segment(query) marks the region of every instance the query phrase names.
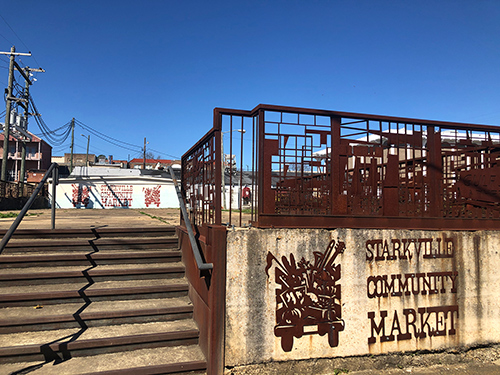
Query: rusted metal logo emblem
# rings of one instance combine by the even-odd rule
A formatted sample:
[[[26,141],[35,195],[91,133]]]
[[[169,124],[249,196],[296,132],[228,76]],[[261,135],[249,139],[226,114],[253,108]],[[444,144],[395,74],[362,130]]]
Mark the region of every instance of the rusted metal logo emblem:
[[[266,274],[270,277],[268,272],[274,260],[277,265],[275,269],[275,282],[281,286],[276,291],[276,324],[274,331],[276,337],[281,337],[281,345],[283,350],[287,352],[292,350],[294,337],[299,338],[305,335],[319,334],[321,337],[328,333],[328,341],[331,348],[339,345],[339,332],[344,330],[344,322],[341,315],[341,286],[339,282],[341,275],[341,264],[335,264],[336,257],[345,250],[345,242],[331,240],[325,252],[314,252],[314,263],[303,258],[297,263],[292,253],[288,260],[284,255],[281,262],[269,251],[267,258]]]

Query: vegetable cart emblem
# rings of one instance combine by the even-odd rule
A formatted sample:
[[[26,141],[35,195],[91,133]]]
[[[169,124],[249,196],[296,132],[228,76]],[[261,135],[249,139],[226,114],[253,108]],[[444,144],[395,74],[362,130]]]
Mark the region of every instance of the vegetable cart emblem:
[[[274,260],[276,262],[275,275],[275,282],[281,286],[276,291],[276,324],[274,331],[276,337],[281,337],[281,345],[283,350],[287,352],[292,350],[294,337],[299,338],[305,335],[318,334],[322,336],[328,333],[328,341],[331,348],[339,345],[339,332],[344,330],[344,322],[341,316],[341,286],[338,282],[341,276],[341,266],[334,263],[337,256],[345,250],[345,242],[331,240],[325,252],[314,252],[314,263],[303,258],[297,263],[292,253],[288,260],[284,255],[281,262],[269,252],[267,256],[266,274],[270,277],[268,272]]]

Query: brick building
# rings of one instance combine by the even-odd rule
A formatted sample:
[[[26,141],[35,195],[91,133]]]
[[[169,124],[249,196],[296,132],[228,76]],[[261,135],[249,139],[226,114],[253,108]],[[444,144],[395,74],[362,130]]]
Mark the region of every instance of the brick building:
[[[32,136],[32,141],[26,143],[26,154],[25,171],[34,170],[45,170],[49,168],[51,161],[52,147],[46,142],[33,134],[28,132]],[[9,145],[7,167],[7,178],[11,181],[18,181],[21,167],[21,146],[22,142],[11,136],[9,139]],[[3,157],[4,134],[0,134],[0,161]]]

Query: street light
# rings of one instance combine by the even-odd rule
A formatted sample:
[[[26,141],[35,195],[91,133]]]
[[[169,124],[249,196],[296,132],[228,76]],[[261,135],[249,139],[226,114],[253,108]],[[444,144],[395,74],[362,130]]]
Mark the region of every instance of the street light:
[[[221,163],[222,185],[223,203],[223,207],[226,208],[226,197],[225,180],[225,176],[224,159],[225,159],[224,155],[223,138],[224,134],[227,134],[233,132],[239,132],[243,135],[246,131],[243,129],[235,129],[233,130],[228,131],[224,132],[221,132]]]
[[[82,134],[80,135],[86,138],[87,138],[87,145],[86,162],[86,166],[88,166],[88,162],[89,148],[90,139],[90,135],[86,136]]]

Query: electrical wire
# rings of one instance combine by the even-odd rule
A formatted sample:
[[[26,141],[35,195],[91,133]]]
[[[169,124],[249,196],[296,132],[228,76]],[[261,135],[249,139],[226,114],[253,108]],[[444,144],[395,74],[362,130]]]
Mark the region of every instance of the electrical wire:
[[[14,45],[14,43],[13,43],[2,34],[0,34],[0,36],[6,40],[9,44]]]
[[[17,34],[14,30],[0,13],[0,16],[5,23],[11,30],[14,34],[21,42],[28,51],[29,51],[29,49],[23,41]],[[10,43],[13,44],[15,43]]]
[[[134,152],[138,152],[141,148],[140,146],[128,143],[109,136],[103,133],[102,133],[78,120],[74,120],[82,129],[103,140],[118,147]]]
[[[71,123],[69,122],[55,130],[51,130],[45,123],[38,110],[33,100],[32,95],[29,98],[29,104],[31,107],[34,114],[34,117],[43,137],[53,146],[60,146],[66,141],[69,136],[71,132]]]
[[[180,157],[168,154],[164,152],[153,149],[152,148],[148,148],[148,150],[152,151],[161,155],[165,155],[178,160],[180,159]]]
[[[5,19],[0,13],[0,16],[5,23],[19,40],[28,51],[31,52],[30,50],[24,42],[18,35]],[[15,43],[13,43],[7,39],[4,35],[0,34],[4,39],[12,45],[15,45]],[[40,65],[36,59],[32,54],[31,56],[37,65],[38,66],[40,67]]]

